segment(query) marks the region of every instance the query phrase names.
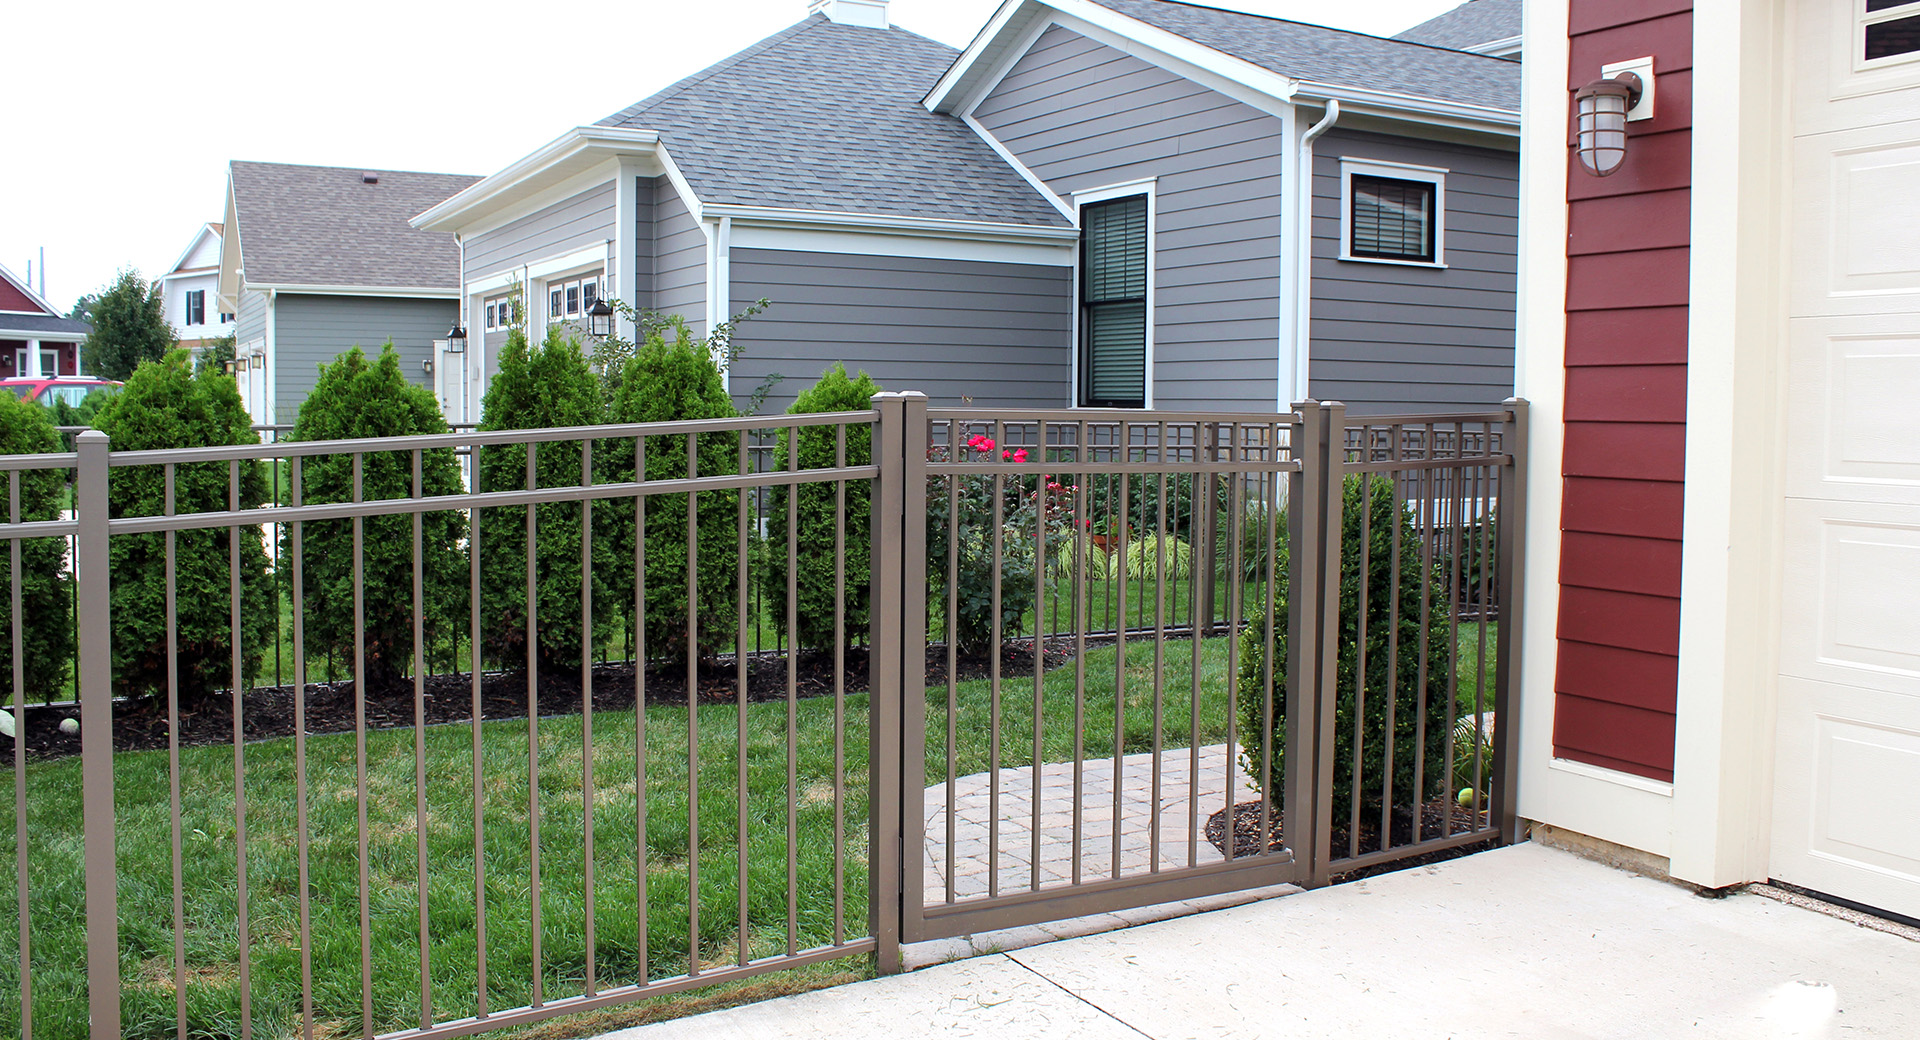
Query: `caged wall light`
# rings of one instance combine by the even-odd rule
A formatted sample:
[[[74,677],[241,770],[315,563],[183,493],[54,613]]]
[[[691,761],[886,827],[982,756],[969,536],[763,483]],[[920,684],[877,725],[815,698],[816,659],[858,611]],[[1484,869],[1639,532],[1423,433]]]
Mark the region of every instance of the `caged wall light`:
[[[1644,91],[1644,80],[1635,72],[1623,71],[1580,87],[1574,95],[1576,110],[1576,153],[1582,166],[1592,175],[1604,177],[1616,172],[1625,161],[1627,137],[1626,125],[1633,109],[1640,104]]]

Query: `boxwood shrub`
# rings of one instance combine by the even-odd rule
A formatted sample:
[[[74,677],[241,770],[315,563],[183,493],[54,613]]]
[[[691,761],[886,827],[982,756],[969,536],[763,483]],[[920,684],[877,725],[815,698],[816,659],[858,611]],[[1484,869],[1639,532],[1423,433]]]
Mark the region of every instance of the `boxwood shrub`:
[[[1377,814],[1382,807],[1388,701],[1393,701],[1393,804],[1407,807],[1413,798],[1419,725],[1423,700],[1425,715],[1422,797],[1429,800],[1447,795],[1444,756],[1454,726],[1447,705],[1447,683],[1454,667],[1445,561],[1436,552],[1423,576],[1421,535],[1409,510],[1399,507],[1400,553],[1397,623],[1394,618],[1393,559],[1395,496],[1390,480],[1375,478],[1364,492],[1358,475],[1344,480],[1336,700],[1334,717],[1333,818],[1344,819],[1352,808],[1356,718],[1359,714],[1362,762],[1361,812]],[[1248,774],[1276,799],[1284,792],[1286,723],[1285,680],[1290,661],[1287,639],[1288,595],[1283,578],[1275,590],[1273,733],[1271,767],[1266,777],[1260,775],[1259,737],[1264,696],[1266,619],[1263,611],[1253,613],[1242,633],[1238,685],[1240,737]],[[1363,496],[1371,499],[1367,574],[1365,703],[1360,707],[1358,628]],[[1429,612],[1425,640],[1425,687],[1421,687],[1422,652],[1421,612],[1423,595]],[[1286,574],[1287,546],[1280,545],[1275,573]],[[1397,630],[1397,658],[1390,674],[1389,638]]]
[[[60,537],[21,540],[21,638],[23,670],[23,696],[49,699],[64,680],[73,654],[75,635],[71,579],[65,568],[65,543]],[[17,455],[59,452],[64,449],[49,412],[39,405],[26,403],[11,393],[0,393],[0,454]],[[56,469],[19,473],[19,522],[59,520],[66,474]],[[12,554],[6,543],[0,541],[0,700],[11,701],[13,691],[12,582]],[[0,519],[14,521],[5,491],[0,489]]]
[[[835,571],[837,492],[831,481],[802,484],[795,493],[784,486],[773,489],[768,527],[767,583],[776,629],[786,635],[788,577],[787,554],[789,510],[793,509],[799,518],[794,537],[799,565],[796,569],[796,646],[807,649],[830,649],[835,641],[836,591]],[[844,630],[850,634],[863,632],[870,622],[870,481],[851,481],[846,489]],[[851,378],[837,361],[787,409],[789,415],[867,410],[880,387],[863,371]],[[798,431],[799,469],[831,468],[837,461],[839,427],[819,425]],[[871,464],[871,430],[862,426],[846,429],[846,465],[859,466]],[[787,470],[793,448],[790,432],[782,432],[774,454],[774,469]]]
[[[318,381],[300,408],[291,441],[315,441],[439,434],[449,429],[431,392],[406,380],[391,341],[372,361],[357,345],[321,367]],[[413,654],[413,516],[401,514],[366,518],[363,522],[362,555],[367,676],[374,681],[390,681],[405,673]],[[333,520],[303,523],[303,593],[308,651],[352,659],[355,641],[353,521]],[[467,526],[462,512],[442,511],[422,515],[423,616],[428,636],[458,625],[466,618],[469,577],[460,542]],[[305,504],[346,502],[353,499],[353,456],[346,454],[311,455],[302,461],[301,492]],[[369,501],[412,497],[414,480],[412,452],[366,454],[362,459],[361,496]],[[458,494],[463,488],[454,452],[449,448],[422,452],[421,491],[428,496]],[[283,530],[283,577],[291,583],[292,528]]]

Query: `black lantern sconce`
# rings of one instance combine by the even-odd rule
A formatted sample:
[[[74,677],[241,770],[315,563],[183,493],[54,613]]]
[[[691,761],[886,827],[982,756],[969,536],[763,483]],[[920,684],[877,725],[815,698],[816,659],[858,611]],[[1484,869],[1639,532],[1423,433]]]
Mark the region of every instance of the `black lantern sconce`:
[[[611,336],[614,311],[605,298],[597,299],[587,311],[589,334],[596,339],[604,341]]]

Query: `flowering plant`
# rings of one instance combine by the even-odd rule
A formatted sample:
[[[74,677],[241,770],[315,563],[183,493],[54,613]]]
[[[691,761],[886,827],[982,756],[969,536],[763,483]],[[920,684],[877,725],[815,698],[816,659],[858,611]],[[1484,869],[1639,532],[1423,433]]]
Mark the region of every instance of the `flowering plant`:
[[[949,626],[948,638],[965,650],[986,650],[992,642],[995,611],[994,557],[999,561],[998,603],[1002,639],[1025,632],[1031,611],[1055,578],[1051,568],[1039,568],[1038,536],[1043,527],[1048,540],[1067,537],[1072,528],[1072,501],[1077,488],[1042,475],[1011,473],[1004,476],[940,473],[938,464],[953,461],[992,461],[997,449],[1000,462],[1020,464],[1029,460],[1028,448],[1000,448],[992,437],[975,433],[957,450],[939,444],[929,448],[928,504],[927,573],[930,587],[940,595],[929,600],[930,621]]]

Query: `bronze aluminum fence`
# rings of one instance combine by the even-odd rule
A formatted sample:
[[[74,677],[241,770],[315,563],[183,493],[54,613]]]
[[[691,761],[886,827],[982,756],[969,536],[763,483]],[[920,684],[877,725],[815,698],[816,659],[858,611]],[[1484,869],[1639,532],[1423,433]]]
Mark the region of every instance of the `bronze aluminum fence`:
[[[451,1037],[859,954],[897,971],[904,942],[1284,881],[1320,885],[1341,873],[1468,843],[1514,838],[1511,685],[1524,473],[1524,402],[1488,415],[1346,420],[1341,406],[1307,402],[1282,415],[933,410],[911,393],[880,395],[872,412],[156,452],[110,452],[103,435],[85,434],[74,454],[0,458],[9,483],[15,714],[24,728],[21,547],[72,538],[80,607],[80,778],[14,751],[18,1004],[22,1036],[333,1034]],[[139,543],[164,550],[164,688],[135,690],[115,660],[131,624],[114,586]],[[312,574],[341,566],[354,621],[342,681],[314,675]],[[453,518],[458,616],[434,615],[426,538]],[[395,629],[412,629],[391,677],[409,710],[375,721],[369,646],[390,647]],[[21,483],[45,471],[73,484],[73,519],[24,520]],[[114,747],[116,721],[137,730],[144,712],[164,715],[165,761]],[[209,604],[183,604],[171,577],[202,556],[225,583]],[[239,574],[256,538],[273,556],[269,624]],[[292,679],[271,689],[243,653],[247,639],[274,641]],[[109,489],[132,473],[154,474],[165,505],[129,510]],[[180,735],[195,713],[229,726],[221,747],[186,749]],[[558,662],[524,652],[557,639],[547,622],[573,623],[583,649]],[[218,677],[183,709],[181,655],[192,652]],[[330,699],[353,710],[339,736],[312,733],[309,712]],[[700,606],[701,560],[727,562],[722,606]],[[291,739],[261,742],[257,717],[276,704],[292,709]],[[516,596],[482,574],[505,530]],[[225,631],[183,647],[181,614],[199,608]],[[466,479],[429,487],[435,453],[466,454]],[[353,487],[315,498],[301,475],[332,465]],[[552,561],[571,559],[579,589],[543,596]],[[85,914],[71,913],[59,866],[83,877]],[[595,698],[627,676],[633,716]],[[399,547],[402,569],[369,576],[367,557]],[[648,667],[661,636],[695,652]],[[257,502],[240,489],[258,466],[273,467]],[[596,582],[623,574],[632,587],[603,600]],[[54,817],[76,786],[80,827]],[[399,594],[404,615],[375,617],[382,594]],[[570,719],[542,716],[555,682]],[[499,683],[525,699],[498,708]],[[598,554],[611,538],[631,560]]]

